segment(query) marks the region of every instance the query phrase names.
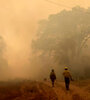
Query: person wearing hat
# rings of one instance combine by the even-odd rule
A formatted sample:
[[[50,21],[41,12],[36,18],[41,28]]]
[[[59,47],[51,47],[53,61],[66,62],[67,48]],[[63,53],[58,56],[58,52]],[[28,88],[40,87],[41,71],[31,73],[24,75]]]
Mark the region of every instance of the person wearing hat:
[[[50,74],[50,78],[52,83],[52,87],[54,87],[54,84],[56,79],[56,75],[54,71],[54,69],[52,69]]]
[[[72,80],[72,77],[69,71],[68,72],[68,67],[65,67],[64,70],[63,75],[64,77],[66,90],[69,90],[70,80]]]

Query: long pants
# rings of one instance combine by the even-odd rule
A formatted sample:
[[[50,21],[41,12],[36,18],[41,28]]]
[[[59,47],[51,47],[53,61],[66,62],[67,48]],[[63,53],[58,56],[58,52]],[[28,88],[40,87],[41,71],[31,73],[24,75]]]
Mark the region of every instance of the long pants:
[[[66,77],[65,78],[65,84],[66,90],[69,90],[70,79]]]
[[[51,80],[52,84],[52,87],[54,87],[54,84],[55,80]]]

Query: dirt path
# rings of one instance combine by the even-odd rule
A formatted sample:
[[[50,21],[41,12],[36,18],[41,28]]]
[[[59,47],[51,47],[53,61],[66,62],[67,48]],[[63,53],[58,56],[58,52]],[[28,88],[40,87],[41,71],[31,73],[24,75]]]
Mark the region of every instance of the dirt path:
[[[68,91],[65,90],[65,86],[63,82],[57,82],[55,85],[55,87],[53,89],[55,92],[57,96],[58,100],[90,100],[90,95],[89,97],[90,94],[86,91],[85,91],[81,88],[80,88],[77,86],[71,84],[70,86],[70,90]],[[52,85],[49,83],[45,83],[50,86]]]

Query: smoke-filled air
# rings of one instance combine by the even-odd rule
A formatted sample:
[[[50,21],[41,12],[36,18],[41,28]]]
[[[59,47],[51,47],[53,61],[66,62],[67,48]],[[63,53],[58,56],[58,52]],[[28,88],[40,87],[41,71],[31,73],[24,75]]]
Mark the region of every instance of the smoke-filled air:
[[[0,51],[0,66],[1,74],[0,76],[1,80],[4,79],[23,78],[40,79],[44,78],[48,76],[50,70],[53,68],[55,69],[57,73],[59,78],[61,78],[60,74],[65,66],[69,67],[70,69],[73,73],[76,79],[77,75],[79,75],[79,78],[88,78],[90,77],[89,72],[90,67],[89,59],[90,57],[89,52],[90,48],[89,43],[90,24],[89,20],[90,14],[90,10],[89,6],[90,2],[89,0],[87,4],[85,1],[81,2],[80,0],[76,2],[72,0],[68,0],[63,2],[62,0],[56,0],[56,2],[48,0],[36,0],[38,1],[30,0],[8,0],[10,1],[5,0],[1,0],[0,3],[0,34],[1,36],[0,41],[1,46]]]
[[[90,0],[0,0],[0,100],[90,100]]]

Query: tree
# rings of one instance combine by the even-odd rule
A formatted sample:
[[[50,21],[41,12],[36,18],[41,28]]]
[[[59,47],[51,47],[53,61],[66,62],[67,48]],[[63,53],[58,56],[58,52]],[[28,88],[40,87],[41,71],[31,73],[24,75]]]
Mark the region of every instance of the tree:
[[[9,72],[8,63],[6,59],[4,58],[4,54],[6,46],[3,38],[1,36],[0,39],[0,80],[4,80],[7,79],[10,73]]]
[[[88,9],[81,8],[77,6],[71,9],[73,10],[69,11],[64,10],[59,13],[54,15],[50,15],[48,19],[49,20],[43,20],[40,22],[40,26],[37,35],[37,39],[32,41],[32,47],[34,54],[38,56],[39,59],[42,56],[47,58],[45,59],[50,59],[50,57],[52,62],[54,60],[53,64],[57,62],[58,66],[59,66],[58,69],[61,69],[60,65],[63,66],[70,66],[70,69],[78,75],[80,70],[82,66],[82,73],[84,69],[83,63],[85,62],[82,63],[82,58],[84,54],[82,52],[84,47],[85,47],[90,36],[90,22],[89,17],[90,19],[90,14],[86,13],[89,11],[89,7]],[[78,71],[78,74],[77,73]]]

